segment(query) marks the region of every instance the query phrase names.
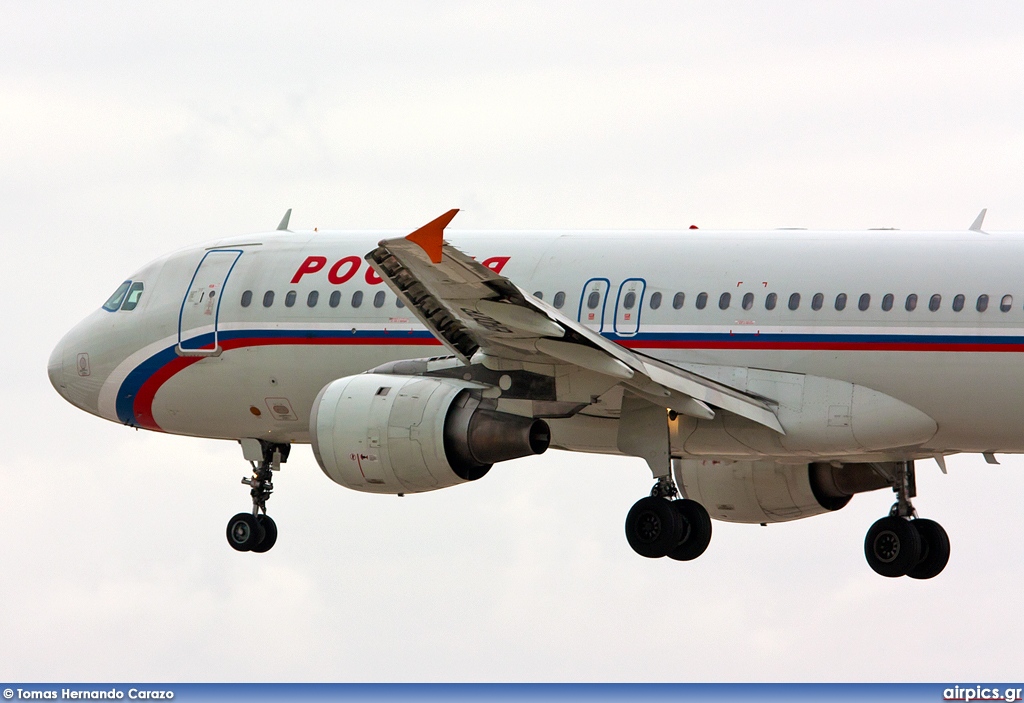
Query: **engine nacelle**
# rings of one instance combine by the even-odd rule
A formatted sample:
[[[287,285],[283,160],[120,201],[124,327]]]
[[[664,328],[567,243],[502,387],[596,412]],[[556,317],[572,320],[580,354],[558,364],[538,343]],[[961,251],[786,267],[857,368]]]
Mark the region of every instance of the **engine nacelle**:
[[[745,461],[683,460],[676,463],[675,477],[685,496],[701,503],[713,518],[729,522],[752,523],[782,522],[808,517],[839,509],[845,506],[854,494],[891,486],[890,480],[885,474],[886,464],[849,463],[837,467],[827,463],[795,464],[781,464],[771,461]]]
[[[412,493],[438,489],[481,478],[497,462],[545,452],[550,441],[550,430],[544,421],[485,409],[474,392],[481,386],[458,380],[376,374],[364,374],[335,380],[322,389],[313,404],[310,425],[310,435],[315,456],[324,473],[335,482],[352,489],[378,493]]]

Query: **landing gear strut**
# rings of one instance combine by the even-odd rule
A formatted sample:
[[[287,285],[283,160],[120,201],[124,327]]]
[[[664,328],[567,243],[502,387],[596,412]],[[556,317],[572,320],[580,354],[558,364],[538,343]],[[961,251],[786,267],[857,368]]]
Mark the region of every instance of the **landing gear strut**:
[[[243,451],[248,459],[255,450],[260,460],[251,459],[253,474],[251,478],[243,478],[242,483],[251,486],[252,513],[237,513],[228,523],[226,532],[227,540],[231,547],[238,551],[266,552],[274,546],[277,538],[276,523],[266,514],[266,502],[273,491],[272,472],[280,469],[280,464],[286,461],[290,450],[290,445],[273,443],[258,439],[258,447],[254,444],[257,440],[243,440]]]
[[[889,515],[875,522],[867,533],[864,546],[865,556],[870,567],[878,574],[892,578],[906,576],[916,579],[930,579],[937,575],[946,567],[950,554],[950,544],[947,534],[939,524],[931,520],[918,518],[910,499],[917,495],[913,461],[896,462],[893,478],[893,489],[897,496],[897,501],[892,507]]]
[[[703,553],[710,543],[712,527],[710,517],[704,507],[695,501],[679,497],[679,492],[670,476],[660,477],[648,497],[643,498],[633,505],[626,517],[625,528],[627,540],[634,551],[642,556],[650,558],[668,557],[675,560],[684,561],[695,559]]]

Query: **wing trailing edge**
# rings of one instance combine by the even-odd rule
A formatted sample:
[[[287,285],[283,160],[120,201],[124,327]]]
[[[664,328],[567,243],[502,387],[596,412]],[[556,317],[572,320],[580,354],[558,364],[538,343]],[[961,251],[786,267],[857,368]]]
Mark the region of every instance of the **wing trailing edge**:
[[[785,434],[774,409],[765,401],[699,375],[626,349],[522,290],[509,279],[484,266],[444,241],[444,229],[459,211],[454,208],[405,237],[384,240],[364,258],[415,315],[443,345],[468,366],[479,352],[493,359],[584,369],[608,379],[609,386],[619,384],[682,414],[702,419],[713,419],[717,407]]]

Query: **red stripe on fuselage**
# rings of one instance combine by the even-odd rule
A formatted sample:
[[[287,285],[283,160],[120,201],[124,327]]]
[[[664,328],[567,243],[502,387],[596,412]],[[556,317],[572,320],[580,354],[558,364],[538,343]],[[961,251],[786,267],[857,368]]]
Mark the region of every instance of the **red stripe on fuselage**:
[[[621,339],[616,342],[631,349],[752,350],[835,351],[931,352],[1024,352],[1024,344],[893,342],[822,342],[739,340],[639,340]],[[223,351],[247,347],[285,345],[345,345],[436,346],[442,344],[437,340],[420,337],[404,339],[403,332],[385,333],[386,338],[355,337],[351,338],[295,335],[287,337],[225,339],[219,343]],[[155,396],[164,383],[178,373],[204,357],[178,357],[159,369],[141,386],[133,403],[133,408],[137,425],[150,430],[163,431],[152,416],[152,407]]]
[[[685,349],[708,350],[735,350],[854,351],[978,352],[1024,352],[1024,344],[998,344],[890,342],[828,342],[714,341],[698,340],[692,341],[660,340],[626,340],[616,341],[622,346],[634,349]]]
[[[177,357],[159,369],[142,384],[133,402],[133,410],[137,425],[147,429],[162,431],[161,427],[157,424],[152,415],[152,404],[156,393],[163,384],[186,367],[200,360],[203,357]]]
[[[220,347],[224,351],[247,347],[282,345],[379,345],[383,343],[389,346],[433,346],[442,344],[437,340],[424,338],[409,339],[400,337],[399,331],[392,336],[386,332],[389,337],[385,340],[378,338],[311,337],[303,336],[263,338],[242,338],[221,340]],[[133,410],[137,425],[149,430],[163,431],[153,417],[152,408],[155,395],[164,384],[178,373],[192,364],[206,357],[177,357],[159,369],[142,384],[133,402]]]

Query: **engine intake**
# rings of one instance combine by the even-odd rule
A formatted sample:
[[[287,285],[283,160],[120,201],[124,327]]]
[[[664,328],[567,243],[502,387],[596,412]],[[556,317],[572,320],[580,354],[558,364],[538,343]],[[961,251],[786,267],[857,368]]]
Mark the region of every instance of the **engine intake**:
[[[474,393],[480,386],[458,380],[373,374],[365,374],[338,379],[324,387],[314,402],[309,428],[315,456],[324,473],[337,483],[356,490],[380,493],[423,492],[482,478],[495,462],[543,453],[550,443],[550,431],[545,421],[504,413],[483,406]]]

